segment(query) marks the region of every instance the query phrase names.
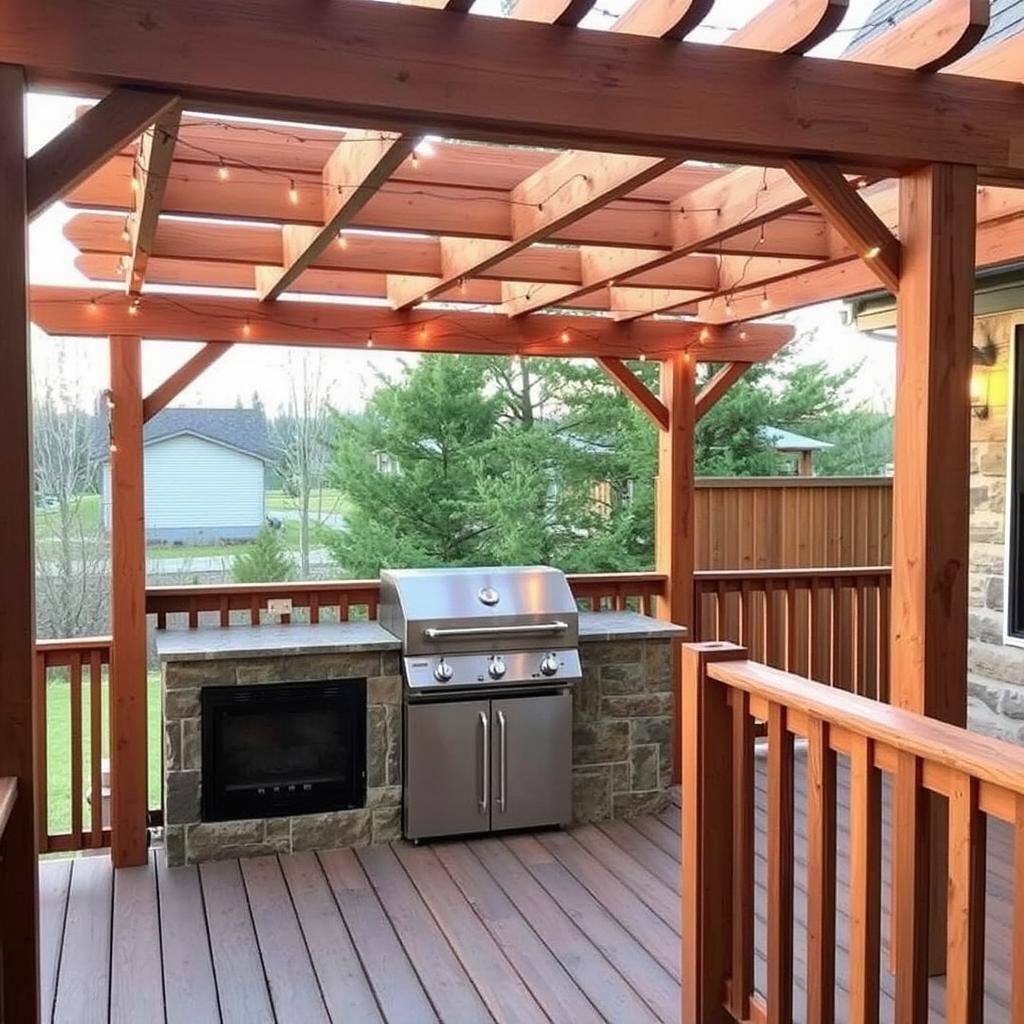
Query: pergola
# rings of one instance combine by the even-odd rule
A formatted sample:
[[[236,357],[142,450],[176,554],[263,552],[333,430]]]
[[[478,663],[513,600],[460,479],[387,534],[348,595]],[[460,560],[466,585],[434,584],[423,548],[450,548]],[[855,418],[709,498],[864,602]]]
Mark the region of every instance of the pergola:
[[[30,320],[52,334],[110,337],[113,524],[113,856],[117,865],[145,860],[145,557],[141,426],[234,343],[594,357],[660,428],[656,563],[669,580],[661,614],[686,625],[692,618],[693,425],[753,362],[770,358],[793,334],[770,318],[784,310],[885,287],[899,296],[891,693],[900,706],[962,726],[966,715],[966,623],[972,299],[975,269],[1024,257],[1024,103],[1024,35],[982,46],[989,5],[978,0],[935,0],[839,60],[803,56],[839,26],[847,0],[776,0],[717,47],[685,41],[711,8],[710,0],[638,0],[607,32],[577,28],[590,2],[521,0],[506,18],[468,16],[466,0],[381,4],[360,0],[174,0],[82,4],[76,0],[6,0],[0,19],[0,322],[7,503],[0,530],[5,569],[0,587],[0,775],[18,778],[0,890],[5,919],[25,925],[24,940],[5,944],[5,974],[29,979],[35,971],[36,858],[32,782],[33,550],[27,328]],[[59,198],[79,210],[65,228],[89,287],[30,287],[25,228]],[[24,123],[28,87],[100,97],[54,140],[26,158]],[[204,347],[150,396],[140,390],[140,338],[203,341]],[[10,1021],[35,1019],[35,987],[5,988]],[[661,397],[650,392],[624,364],[635,358],[662,362]],[[722,366],[699,396],[694,385],[698,360]],[[690,985],[687,1020],[704,1020],[702,987]]]

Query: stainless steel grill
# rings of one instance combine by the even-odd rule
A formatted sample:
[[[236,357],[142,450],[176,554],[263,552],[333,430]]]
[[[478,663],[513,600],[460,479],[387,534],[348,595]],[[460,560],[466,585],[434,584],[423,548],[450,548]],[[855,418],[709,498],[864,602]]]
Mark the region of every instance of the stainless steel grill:
[[[403,644],[404,674],[410,696],[448,691],[573,682],[579,678],[578,617],[575,601],[563,573],[550,567],[390,570],[382,573],[379,623],[400,638]]]
[[[578,613],[564,574],[548,567],[390,571],[382,573],[378,621],[403,641],[403,675],[406,683],[403,805],[405,835],[411,839],[570,823],[572,812],[572,687],[581,675],[578,642]]]

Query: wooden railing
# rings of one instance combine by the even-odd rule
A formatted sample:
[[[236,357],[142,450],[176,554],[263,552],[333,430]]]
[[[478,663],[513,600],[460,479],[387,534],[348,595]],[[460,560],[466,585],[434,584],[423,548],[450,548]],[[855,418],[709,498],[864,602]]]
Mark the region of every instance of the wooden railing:
[[[103,758],[109,720],[107,695],[111,642],[109,636],[68,640],[44,640],[36,643],[36,685],[38,697],[35,724],[37,825],[40,851],[51,852],[95,848],[110,845],[109,822],[104,822]]]
[[[1016,865],[1024,863],[1024,749],[851,694],[822,689],[817,683],[746,660],[746,651],[729,643],[684,646],[683,885],[683,1019],[692,1022],[793,1020],[794,963],[804,971],[807,1021],[833,1020],[837,962],[837,858],[844,852],[845,942],[841,963],[849,998],[848,1019],[857,1024],[878,1020],[883,942],[883,776],[891,780],[891,955],[895,978],[895,1020],[917,1023],[929,1018],[928,945],[935,922],[929,920],[929,817],[933,798],[948,811],[948,864],[946,952],[946,1021],[968,1024],[982,1021],[985,980],[986,830],[990,816],[1012,824]],[[1010,1020],[1024,1021],[1024,910],[1018,870],[1011,952]],[[766,803],[767,842],[759,846],[754,835],[757,794],[754,722],[767,722]],[[806,870],[806,956],[794,958],[794,870]],[[754,991],[755,915],[766,915],[766,987],[762,995]],[[837,776],[849,779],[849,823],[837,828]],[[795,787],[795,737],[807,740],[806,787]],[[765,857],[766,908],[755,909],[755,857]],[[794,856],[794,825],[806,820],[806,856]],[[796,798],[804,789],[805,817],[797,811]]]
[[[695,580],[694,625],[691,638],[696,641],[728,641],[744,646],[753,660],[884,702],[889,698],[890,567],[697,572]]]

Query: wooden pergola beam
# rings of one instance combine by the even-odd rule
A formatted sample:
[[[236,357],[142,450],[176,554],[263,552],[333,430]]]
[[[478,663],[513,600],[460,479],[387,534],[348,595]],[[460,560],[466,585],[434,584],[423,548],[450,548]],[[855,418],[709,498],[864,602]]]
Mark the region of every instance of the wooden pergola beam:
[[[217,162],[189,162],[172,166],[163,205],[164,213],[193,217],[238,219],[292,225],[310,234],[324,221],[323,184],[320,175],[294,174],[297,203],[290,198],[289,179],[282,180],[279,171],[230,167],[230,181],[220,181]],[[429,184],[395,180],[385,183],[349,221],[348,227],[377,232],[400,232],[510,242],[515,238],[511,216],[513,191],[446,183]],[[545,233],[551,242],[648,251],[655,250],[672,259],[674,204],[660,199],[639,199],[629,196],[608,207],[600,206]],[[755,251],[781,257],[824,258],[828,255],[821,236],[822,218],[806,215],[769,221],[762,232],[752,223],[722,232],[715,245],[716,251],[748,255]],[[117,156],[67,196],[67,205],[120,212],[129,208],[130,195],[124,185],[133,165],[131,157]],[[746,194],[747,210],[752,200]]]
[[[805,156],[896,170],[950,158],[1010,177],[1024,173],[1024,153],[1016,142],[1024,130],[1024,114],[1014,85],[946,75],[924,76],[912,71],[683,42],[676,45],[623,33],[567,33],[559,26],[497,18],[462,18],[449,12],[359,0],[344,0],[319,10],[314,34],[289,0],[265,0],[258,19],[239,19],[233,0],[127,0],[114,8],[61,0],[7,0],[0,46],[0,61],[25,66],[31,81],[62,81],[67,88],[150,86],[174,91],[190,102],[241,112],[417,132],[425,130],[509,143],[546,144],[681,158],[717,156],[754,162]],[[229,30],[233,52],[246,57],[230,60],[222,41]],[[800,81],[800,104],[792,103],[793,81]],[[39,32],[40,18],[52,29]],[[196,23],[212,29],[196,34]]]
[[[388,283],[393,309],[407,309],[456,285],[461,281],[491,267],[657,177],[674,167],[676,162],[656,158],[570,151],[560,155],[512,190],[509,200],[510,241],[504,243],[478,239],[441,238],[442,275],[430,282],[402,280]]]
[[[663,431],[669,429],[669,410],[657,396],[619,359],[599,357],[596,361],[626,396],[630,398],[651,421],[657,427]]]
[[[847,11],[848,0],[773,0],[764,10],[728,36],[724,45],[793,54],[804,54],[829,36],[840,24]]]
[[[510,17],[520,20],[531,21],[566,26],[575,26],[593,8],[593,0],[518,0],[511,9]]]
[[[874,271],[884,286],[894,293],[898,291],[900,283],[900,243],[871,207],[865,202],[856,189],[834,166],[817,161],[793,160],[786,163],[787,172],[821,210],[846,241]],[[973,211],[975,201],[972,195],[971,206]]]
[[[259,267],[256,272],[256,290],[262,301],[275,300],[335,241],[339,233],[371,199],[376,191],[415,149],[416,138],[391,133],[355,131],[347,134],[323,168],[324,206],[324,225],[318,229],[300,229],[287,225],[283,227],[284,267]]]
[[[176,103],[165,110],[142,136],[139,145],[139,154],[133,169],[132,184],[134,200],[134,209],[128,221],[130,248],[125,275],[128,294],[137,297],[142,291],[148,258],[152,247],[173,157],[181,111],[180,104]]]
[[[172,94],[118,86],[27,159],[27,168],[29,217],[34,218],[52,203],[62,198],[158,119],[174,108],[178,98]]]
[[[168,378],[143,399],[142,414],[143,422],[147,422],[163,409],[187,387],[232,347],[230,342],[207,342],[180,367],[167,377]]]
[[[39,285],[31,287],[32,320],[50,334],[86,336],[120,335],[132,330],[152,339],[237,342],[340,348],[373,348],[398,351],[541,355],[572,357],[664,358],[675,351],[692,347],[696,359],[718,362],[734,360],[760,361],[769,357],[792,338],[794,329],[784,324],[752,324],[739,327],[708,327],[691,320],[653,320],[619,324],[606,317],[582,315],[525,317],[513,320],[491,313],[422,308],[408,315],[380,307],[311,301],[264,304],[253,298],[148,293],[133,312],[133,301],[115,292]]]
[[[612,26],[612,31],[680,41],[696,28],[712,9],[714,0],[634,0],[633,4],[622,14]]]
[[[38,1021],[40,1014],[37,805],[45,807],[45,795],[36,786],[46,782],[37,768],[36,717],[34,570],[33,497],[35,491],[32,459],[28,269],[25,82],[20,68],[0,65],[0,232],[0,378],[5,384],[0,410],[0,426],[4,439],[5,508],[0,520],[0,547],[5,561],[0,586],[3,613],[0,617],[0,777],[17,779],[17,795],[3,835],[0,865],[0,909],[5,931],[0,948],[0,1019],[11,1022]],[[46,829],[44,817],[38,828]]]
[[[843,54],[843,59],[865,63],[925,71],[936,71],[953,63],[973,50],[988,28],[990,16],[990,0],[932,0],[875,37],[866,41],[848,53]]]
[[[697,396],[695,402],[696,409],[695,418],[698,423],[719,402],[732,387],[750,368],[754,364],[747,362],[732,362],[724,364],[703,387]]]

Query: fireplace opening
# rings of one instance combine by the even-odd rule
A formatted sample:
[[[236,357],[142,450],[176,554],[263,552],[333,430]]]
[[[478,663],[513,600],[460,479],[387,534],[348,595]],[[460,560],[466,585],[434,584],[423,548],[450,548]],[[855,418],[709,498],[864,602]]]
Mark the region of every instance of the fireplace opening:
[[[202,816],[207,821],[283,816],[364,807],[366,800],[366,679],[349,679],[337,682],[295,682],[241,686],[215,686],[202,689],[202,741],[203,747]]]

